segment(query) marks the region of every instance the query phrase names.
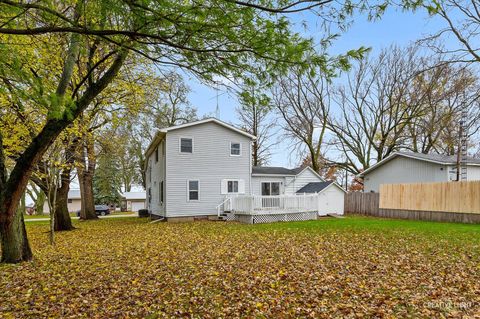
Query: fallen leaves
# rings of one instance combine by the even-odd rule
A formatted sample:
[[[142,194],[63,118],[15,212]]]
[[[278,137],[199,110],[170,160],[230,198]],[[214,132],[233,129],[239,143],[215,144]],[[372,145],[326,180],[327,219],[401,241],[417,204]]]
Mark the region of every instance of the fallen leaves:
[[[463,225],[436,224],[442,229],[447,227],[449,231],[436,230],[431,222],[428,229],[404,227],[405,223],[359,218],[342,220],[263,225],[242,225],[233,223],[205,222],[178,224],[163,223],[149,224],[140,219],[105,220],[78,223],[75,231],[58,233],[56,247],[47,246],[47,225],[29,225],[28,230],[36,258],[32,263],[0,266],[0,318],[36,318],[51,317],[74,318],[153,318],[176,317],[211,318],[253,317],[281,318],[300,317],[308,318],[329,317],[437,317],[473,316],[480,314],[480,230],[474,226],[465,231]]]

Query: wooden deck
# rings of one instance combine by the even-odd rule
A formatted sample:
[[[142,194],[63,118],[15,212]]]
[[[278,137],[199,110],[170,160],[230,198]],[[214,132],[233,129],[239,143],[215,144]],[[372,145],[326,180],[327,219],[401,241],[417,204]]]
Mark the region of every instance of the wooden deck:
[[[234,214],[236,220],[246,223],[261,223],[283,221],[295,221],[317,219],[319,203],[319,197],[316,193],[311,195],[290,195],[268,196],[239,196],[227,198],[224,203],[223,210],[228,211]]]

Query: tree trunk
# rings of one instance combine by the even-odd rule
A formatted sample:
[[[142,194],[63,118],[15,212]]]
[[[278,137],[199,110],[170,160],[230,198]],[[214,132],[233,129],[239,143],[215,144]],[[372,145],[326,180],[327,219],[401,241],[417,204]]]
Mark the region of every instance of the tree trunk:
[[[87,171],[81,178],[80,186],[81,196],[81,206],[82,206],[80,215],[80,219],[85,220],[93,219],[97,219],[95,211],[94,199],[93,188],[93,178]]]
[[[85,220],[94,219],[98,218],[95,212],[94,198],[93,187],[93,178],[96,165],[96,156],[94,150],[94,143],[93,136],[86,134],[83,139],[84,143],[84,147],[82,147],[80,159],[81,166],[78,172],[81,196],[81,208],[80,219]]]
[[[2,250],[2,255],[1,262],[10,263],[18,263],[18,262],[31,260],[33,256],[29,244],[26,232],[23,215],[17,211],[14,215],[12,222],[4,221],[0,222],[0,231]],[[1,214],[6,214],[6,212],[1,212]]]
[[[68,205],[68,196],[69,186],[65,187],[64,188],[62,183],[62,187],[58,188],[56,198],[55,206],[54,210],[55,216],[54,231],[64,231],[73,230],[74,228],[72,224],[71,218],[69,214]]]
[[[44,208],[46,197],[45,193],[41,190],[39,190],[38,193],[34,206],[35,206],[35,214],[38,215],[42,215],[44,212]]]

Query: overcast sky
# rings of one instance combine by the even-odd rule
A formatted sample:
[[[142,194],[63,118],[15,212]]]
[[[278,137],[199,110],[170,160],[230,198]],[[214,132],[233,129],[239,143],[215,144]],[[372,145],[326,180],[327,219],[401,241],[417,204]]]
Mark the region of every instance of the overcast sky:
[[[365,15],[358,15],[354,17],[354,21],[349,30],[339,38],[329,50],[330,54],[339,54],[363,46],[371,48],[373,55],[393,44],[404,46],[438,30],[442,28],[442,22],[437,18],[431,18],[424,11],[412,13],[392,10],[388,10],[381,20],[370,22]],[[217,104],[216,89],[203,85],[193,78],[186,79],[192,91],[189,96],[191,104],[198,108],[200,117],[207,114],[214,116]],[[237,123],[235,109],[238,104],[236,97],[220,90],[218,100],[220,111],[220,119],[232,123]],[[291,155],[291,150],[288,143],[281,143],[275,148],[270,165],[292,167],[298,164],[299,160],[295,155]],[[299,26],[302,21],[306,22],[308,29],[304,32],[311,37],[318,38],[317,34],[323,31],[317,26],[318,18],[310,14],[295,15],[295,21]]]

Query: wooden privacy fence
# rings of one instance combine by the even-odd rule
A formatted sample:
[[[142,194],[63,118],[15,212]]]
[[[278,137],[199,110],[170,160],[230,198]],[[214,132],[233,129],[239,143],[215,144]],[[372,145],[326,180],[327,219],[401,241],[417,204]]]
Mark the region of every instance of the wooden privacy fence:
[[[359,214],[390,218],[451,222],[472,223],[480,223],[480,181],[473,181],[471,182],[461,182],[414,184],[382,185],[380,188],[380,193],[350,193],[345,196],[345,214]]]
[[[380,186],[380,197],[379,208],[384,209],[389,209],[419,211],[443,212],[460,213],[480,213],[480,181],[466,181],[462,182],[421,183],[409,184],[385,184]]]
[[[379,212],[379,193],[367,193],[356,192],[352,193],[345,194],[344,205],[344,212],[347,213],[363,214],[368,215],[377,215]]]

